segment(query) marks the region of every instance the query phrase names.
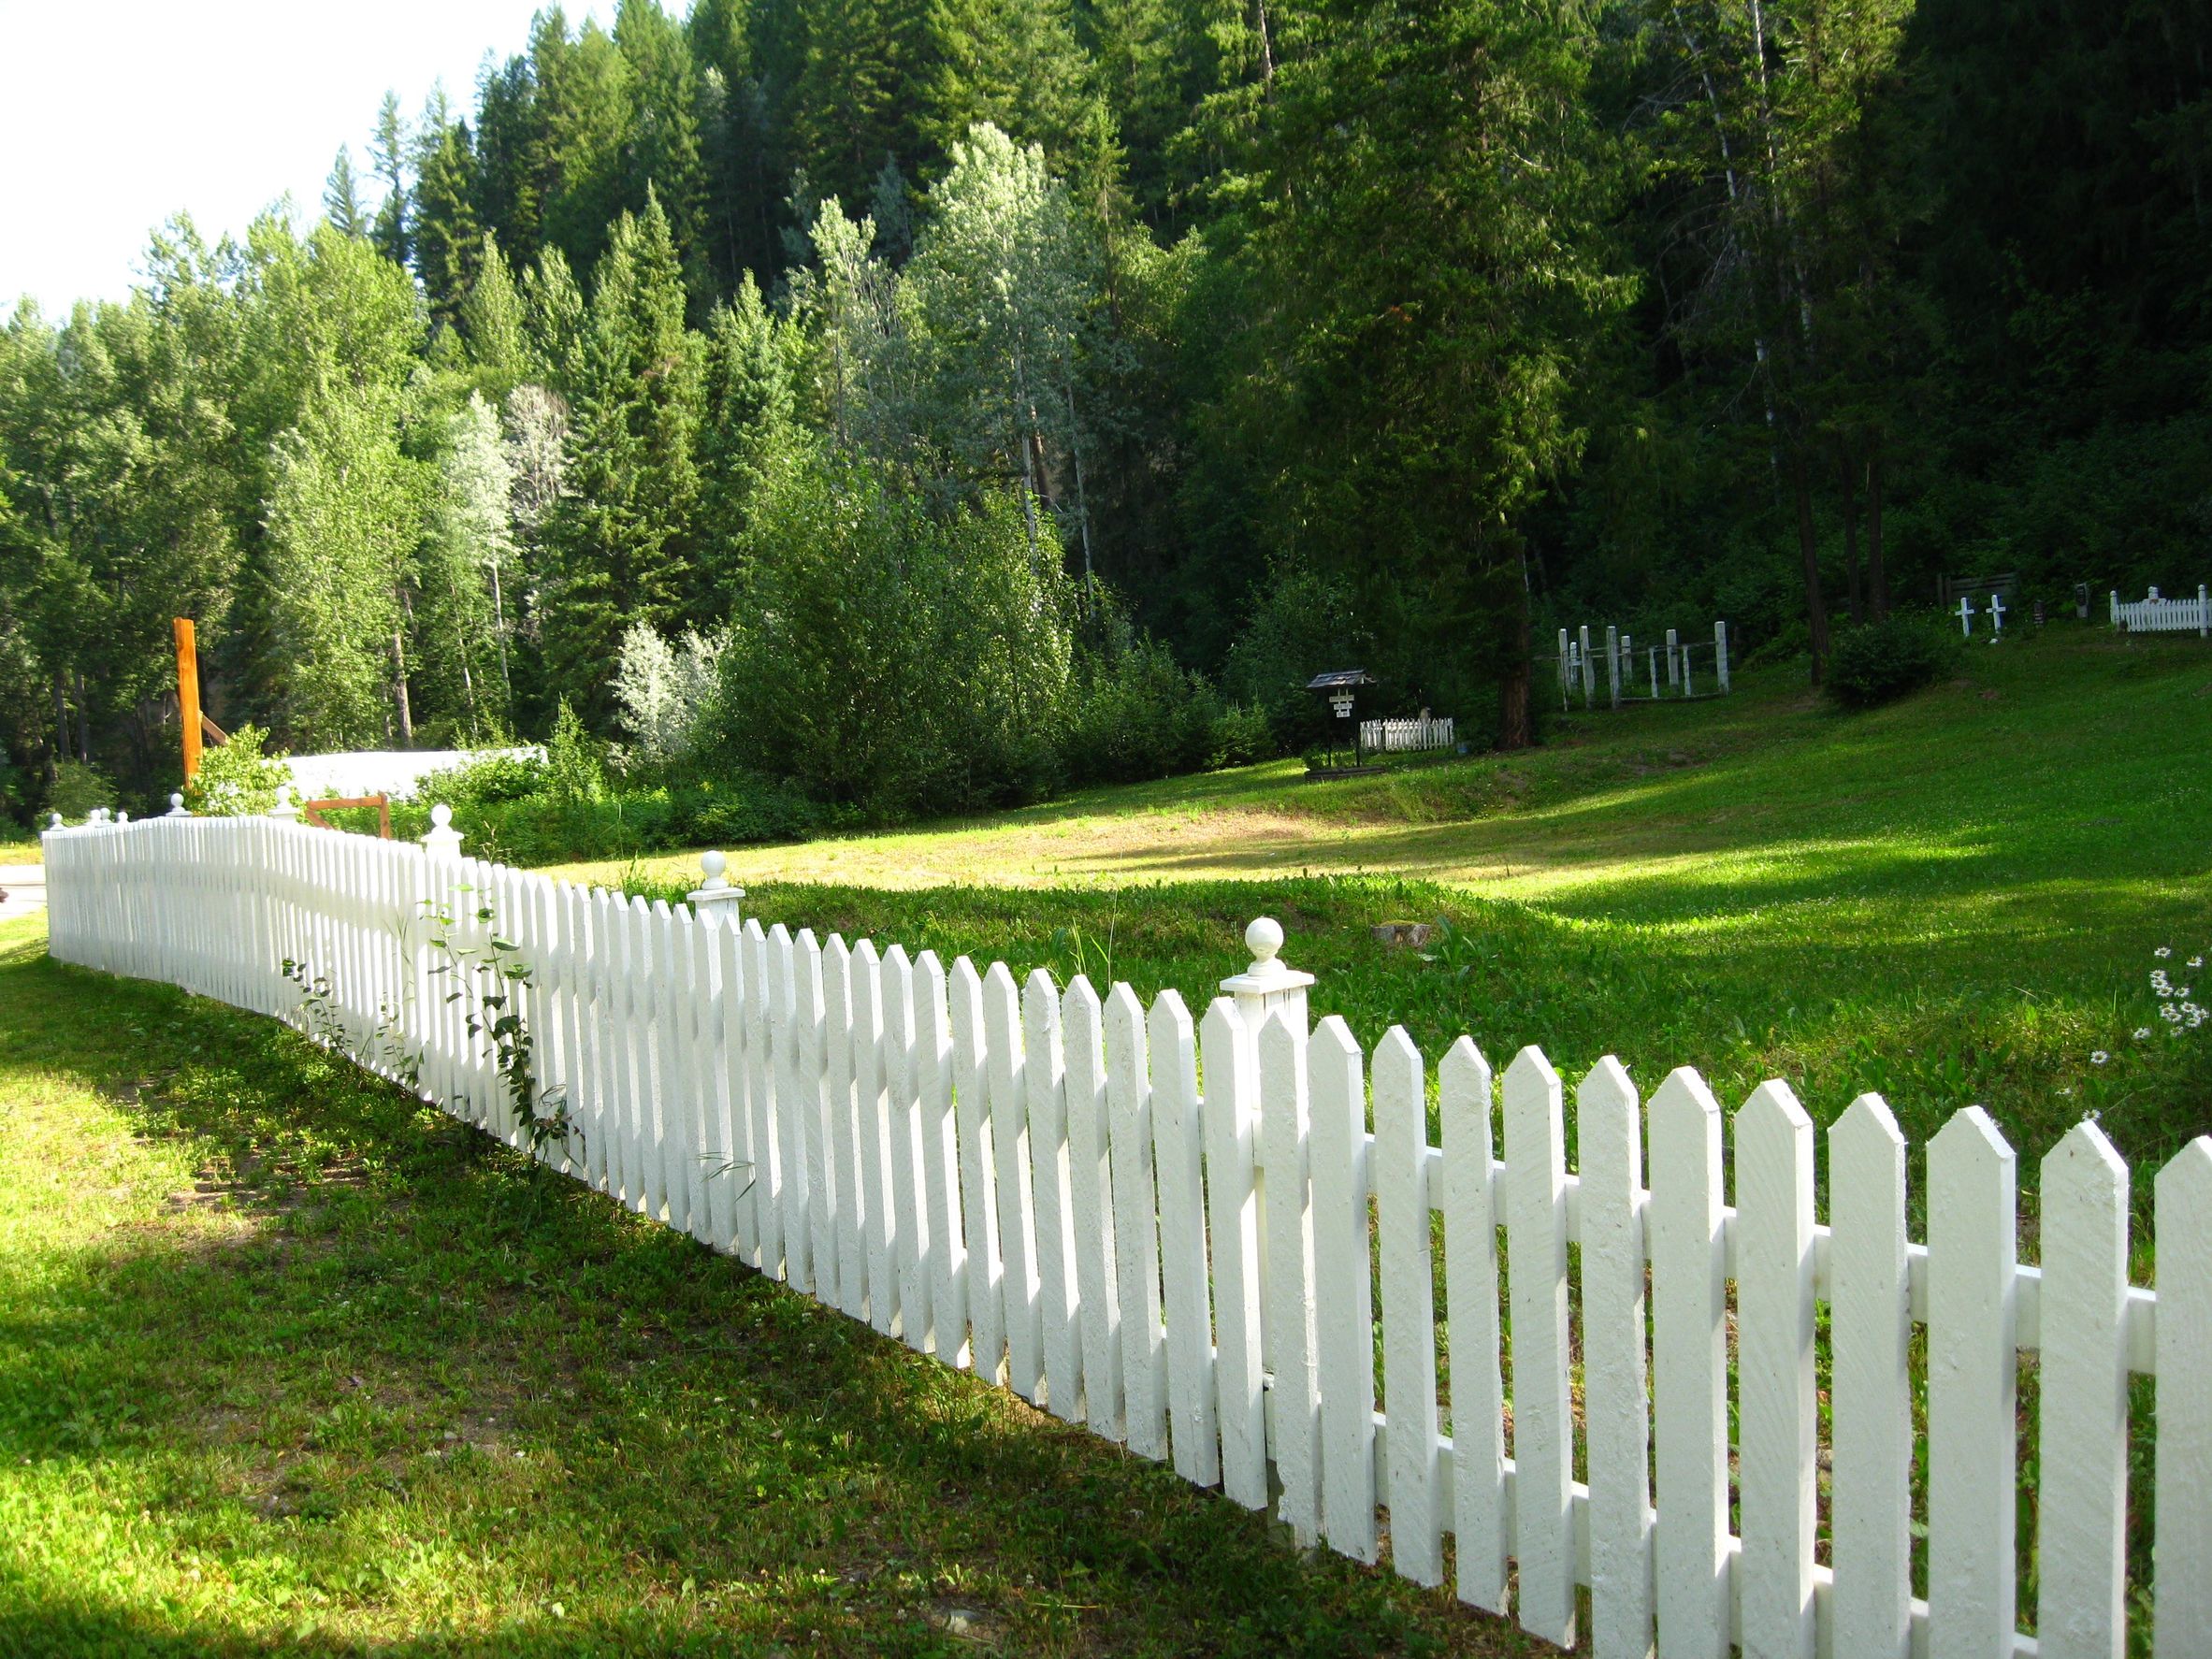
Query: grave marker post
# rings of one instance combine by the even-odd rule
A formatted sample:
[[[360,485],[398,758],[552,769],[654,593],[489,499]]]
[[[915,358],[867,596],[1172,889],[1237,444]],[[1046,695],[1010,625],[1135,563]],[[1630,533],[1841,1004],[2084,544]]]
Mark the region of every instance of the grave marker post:
[[[1962,637],[1971,638],[1971,621],[1975,613],[1969,598],[1961,596],[1959,602],[1959,613],[1962,628]]]
[[[1716,675],[1720,691],[1724,694],[1730,692],[1730,680],[1726,621],[1716,621],[1714,627],[1716,659]]]
[[[1610,705],[1617,711],[1621,699],[1619,643],[1617,627],[1608,624],[1607,632],[1608,678]]]
[[[1992,593],[1988,613],[1993,622],[1993,638],[2001,638],[2004,610],[2001,593]]]
[[[1666,645],[1669,688],[1674,688],[1680,685],[1677,629],[1670,628],[1666,631]]]
[[[1585,709],[1594,701],[1595,674],[1591,657],[1590,627],[1585,623],[1579,628],[1579,654],[1582,686]]]

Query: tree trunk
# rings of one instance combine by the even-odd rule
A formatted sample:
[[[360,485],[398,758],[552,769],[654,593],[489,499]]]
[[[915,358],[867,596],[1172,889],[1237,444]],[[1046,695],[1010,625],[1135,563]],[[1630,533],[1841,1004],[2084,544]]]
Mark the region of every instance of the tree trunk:
[[[74,672],[74,686],[79,729],[79,742],[80,758],[89,763],[92,758],[89,701],[85,694],[84,678],[80,670]]]
[[[1850,454],[1846,446],[1840,469],[1845,558],[1846,594],[1849,615],[1854,624],[1863,623],[1867,617],[1862,600],[1858,547],[1858,512]]]
[[[1530,702],[1532,662],[1530,586],[1527,552],[1524,544],[1519,555],[1517,575],[1513,581],[1503,668],[1499,687],[1500,701],[1497,748],[1513,752],[1530,747],[1533,742]]]
[[[1808,466],[1801,449],[1792,454],[1790,474],[1803,570],[1812,660],[1811,681],[1815,686],[1823,683],[1829,641],[1827,609],[1822,590]]]
[[[413,742],[413,730],[404,654],[403,630],[396,629],[392,637],[394,656],[394,685],[399,744],[402,749],[411,749]]]
[[[52,689],[57,726],[56,759],[63,760],[70,759],[70,729],[65,695],[64,675],[57,671],[52,677]]]
[[[1872,617],[1877,621],[1886,619],[1889,612],[1889,599],[1884,555],[1883,496],[1883,468],[1879,447],[1871,451],[1866,464],[1868,505],[1868,572]]]

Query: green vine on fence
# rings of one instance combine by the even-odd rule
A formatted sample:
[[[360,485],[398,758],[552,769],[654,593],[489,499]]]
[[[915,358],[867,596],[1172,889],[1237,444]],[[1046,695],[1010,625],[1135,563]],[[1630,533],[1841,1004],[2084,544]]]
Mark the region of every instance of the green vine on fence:
[[[383,1074],[412,1090],[419,1086],[421,1054],[405,1046],[398,1011],[387,1003],[380,1003],[377,1022],[364,1042],[355,1045],[331,979],[303,961],[288,958],[280,964],[284,978],[297,989],[298,999],[291,1021],[316,1045],[345,1055],[365,1071]]]
[[[480,900],[463,919],[446,903],[426,899],[422,908],[430,927],[429,947],[443,959],[431,965],[429,974],[452,980],[444,1003],[461,1005],[470,1042],[485,1041],[499,1078],[534,1156],[533,1177],[554,1148],[573,1161],[585,1157],[586,1132],[571,1114],[565,1086],[541,1089],[536,1072],[534,1037],[519,1007],[519,995],[533,983],[533,970],[513,942],[499,935],[495,908]],[[471,926],[482,933],[481,943],[468,942]],[[474,892],[463,884],[456,896]]]

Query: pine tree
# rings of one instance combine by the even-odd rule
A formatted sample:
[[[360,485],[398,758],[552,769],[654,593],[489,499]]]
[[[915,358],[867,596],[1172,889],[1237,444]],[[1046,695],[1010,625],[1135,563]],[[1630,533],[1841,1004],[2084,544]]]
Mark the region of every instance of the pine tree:
[[[613,37],[629,66],[636,102],[628,146],[629,164],[624,194],[625,206],[639,209],[649,191],[661,204],[692,296],[694,314],[703,317],[712,301],[713,279],[707,247],[707,182],[701,147],[697,78],[687,36],[655,0],[620,0]]]
[[[371,238],[380,252],[393,264],[404,266],[409,262],[409,208],[406,180],[407,137],[396,94],[387,92],[379,109],[371,148],[373,170],[383,185],[384,195],[375,218]]]
[[[350,146],[341,146],[338,151],[323,197],[325,216],[334,229],[350,238],[363,238],[369,234],[372,223],[359,200],[356,179],[351,157]]]
[[[802,56],[790,94],[789,133],[820,196],[856,202],[864,200],[887,154],[911,169],[918,166],[926,150],[917,90],[927,43],[920,0],[818,0],[797,13],[805,23]]]
[[[442,329],[459,325],[464,300],[473,285],[484,235],[477,220],[473,197],[473,164],[467,123],[455,123],[424,138],[414,196],[414,220],[411,238],[416,272],[421,279],[434,325]]]
[[[542,376],[546,369],[533,351],[523,297],[496,238],[487,231],[482,239],[475,278],[461,308],[461,322],[470,361],[477,369],[480,388],[498,399],[527,379]]]
[[[716,308],[707,331],[701,438],[700,591],[694,612],[708,621],[729,616],[738,596],[742,555],[753,502],[773,454],[788,442],[797,419],[796,368],[800,345],[795,331],[771,312],[748,272],[732,301]]]
[[[517,54],[496,72],[487,72],[480,84],[476,130],[476,204],[481,224],[518,267],[527,267],[536,256],[541,240],[545,136],[529,57]]]
[[[700,415],[700,380],[694,340],[684,325],[686,293],[665,215],[650,195],[643,217],[619,219],[599,268],[579,352],[565,496],[548,527],[554,562],[545,591],[542,633],[545,665],[552,688],[572,700],[598,730],[609,730],[613,712],[609,690],[624,630],[640,622],[664,632],[681,622],[690,579],[700,484],[693,454]]]
[[[1080,155],[1100,99],[1095,70],[1077,36],[1072,0],[1030,0],[1029,5],[1005,6],[994,0],[931,0],[928,21],[929,81],[924,134],[946,151],[980,123],[993,124],[1022,144],[1041,144],[1049,162],[1063,174]]]
[[[625,56],[595,21],[587,20],[572,40],[557,7],[539,14],[532,35],[531,61],[542,133],[539,175],[543,242],[559,248],[575,268],[592,267],[607,247],[611,226],[623,208],[626,147],[629,141],[635,101],[632,72]]]

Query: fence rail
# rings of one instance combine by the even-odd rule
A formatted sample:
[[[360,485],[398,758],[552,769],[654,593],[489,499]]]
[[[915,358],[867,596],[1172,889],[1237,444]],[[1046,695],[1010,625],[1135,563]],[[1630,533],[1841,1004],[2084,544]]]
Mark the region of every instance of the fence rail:
[[[967,1368],[1360,1562],[1380,1559],[1416,1583],[1442,1582],[1450,1536],[1456,1594],[1561,1645],[1575,1641],[1582,1588],[1597,1653],[1861,1655],[2118,1654],[2151,1603],[2160,1658],[2212,1652],[2212,1139],[2195,1139],[2156,1176],[2158,1291],[2129,1283],[2129,1172],[2093,1123],[2073,1129],[2041,1163],[2040,1263],[2018,1261],[2015,1153],[1978,1107],[1959,1113],[1927,1147],[1928,1242],[1906,1237],[1906,1145],[1882,1100],[1863,1095],[1828,1129],[1827,1222],[1815,1218],[1815,1128],[1785,1084],[1766,1083],[1730,1117],[1694,1070],[1675,1070],[1646,1101],[1618,1061],[1604,1059],[1573,1087],[1574,1170],[1569,1171],[1567,1083],[1533,1046],[1502,1072],[1463,1036],[1432,1066],[1400,1028],[1366,1049],[1337,1017],[1308,1027],[1305,976],[1279,962],[1280,929],[1252,924],[1253,961],[1196,1020],[1180,998],[1030,975],[737,918],[737,890],[713,883],[674,908],[463,858],[442,823],[426,849],[267,820],[166,818],[47,834],[51,954],[302,1020],[288,959],[328,979],[327,1030],[360,1060],[517,1147],[542,1101],[516,1098],[437,980],[441,910],[461,951],[499,934],[533,970],[516,989],[542,1066],[579,1130],[540,1154],[571,1176],[947,1363]],[[2126,1574],[2131,1374],[2158,1377],[2155,1583]],[[2035,1638],[2018,1633],[2017,1381],[2023,1351],[2038,1355]],[[1916,1397],[1925,1391],[1925,1538],[1915,1540]]]

